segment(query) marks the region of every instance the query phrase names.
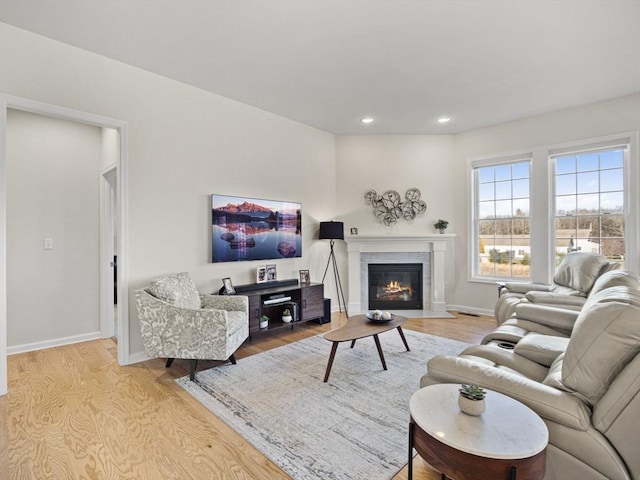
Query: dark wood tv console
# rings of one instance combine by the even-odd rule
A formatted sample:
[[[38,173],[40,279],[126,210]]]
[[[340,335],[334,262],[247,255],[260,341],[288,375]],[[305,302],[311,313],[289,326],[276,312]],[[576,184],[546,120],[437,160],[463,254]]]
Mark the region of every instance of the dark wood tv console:
[[[313,320],[318,320],[322,323],[331,319],[324,320],[324,287],[322,283],[299,284],[298,280],[292,279],[256,284],[239,285],[235,286],[236,294],[249,296],[249,331],[251,335],[283,328],[288,326],[292,327],[297,323]],[[286,324],[282,320],[282,311],[287,308],[291,311],[293,318],[292,322]],[[261,315],[267,315],[269,319],[269,327],[261,329],[259,325]]]

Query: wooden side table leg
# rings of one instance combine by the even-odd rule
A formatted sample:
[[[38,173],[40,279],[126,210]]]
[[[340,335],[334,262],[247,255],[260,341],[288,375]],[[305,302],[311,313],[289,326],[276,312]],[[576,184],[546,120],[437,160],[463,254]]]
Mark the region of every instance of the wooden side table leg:
[[[328,362],[326,370],[324,380],[325,384],[328,380],[332,366],[336,352],[338,344],[338,342],[332,342],[332,348]]]
[[[408,344],[401,326],[398,326],[397,329],[403,342],[405,347],[407,351],[410,351]]]
[[[376,334],[372,336],[374,337],[374,339],[381,361],[384,370],[387,370],[387,368],[383,353],[379,339],[378,335]]]

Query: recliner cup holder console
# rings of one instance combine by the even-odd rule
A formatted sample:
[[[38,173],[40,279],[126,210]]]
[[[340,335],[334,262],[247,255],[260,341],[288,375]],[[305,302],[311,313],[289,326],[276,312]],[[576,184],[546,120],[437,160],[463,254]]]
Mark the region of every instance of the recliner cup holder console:
[[[515,344],[508,342],[501,342],[497,345],[501,348],[509,350],[513,350],[515,346]]]

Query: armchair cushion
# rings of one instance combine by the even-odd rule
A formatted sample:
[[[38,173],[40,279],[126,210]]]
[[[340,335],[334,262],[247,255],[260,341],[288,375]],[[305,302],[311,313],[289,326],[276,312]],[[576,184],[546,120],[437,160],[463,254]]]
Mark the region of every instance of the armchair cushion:
[[[197,309],[201,308],[201,299],[195,285],[188,274],[183,272],[174,275],[170,275],[160,278],[152,280],[147,287],[147,291],[155,297],[161,300],[181,308]]]

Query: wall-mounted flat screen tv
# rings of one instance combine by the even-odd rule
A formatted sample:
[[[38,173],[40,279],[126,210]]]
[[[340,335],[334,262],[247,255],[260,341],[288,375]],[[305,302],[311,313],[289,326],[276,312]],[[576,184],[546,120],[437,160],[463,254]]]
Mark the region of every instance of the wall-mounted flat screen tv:
[[[212,262],[224,262],[292,258],[302,256],[301,203],[212,194],[211,198],[212,206]]]

